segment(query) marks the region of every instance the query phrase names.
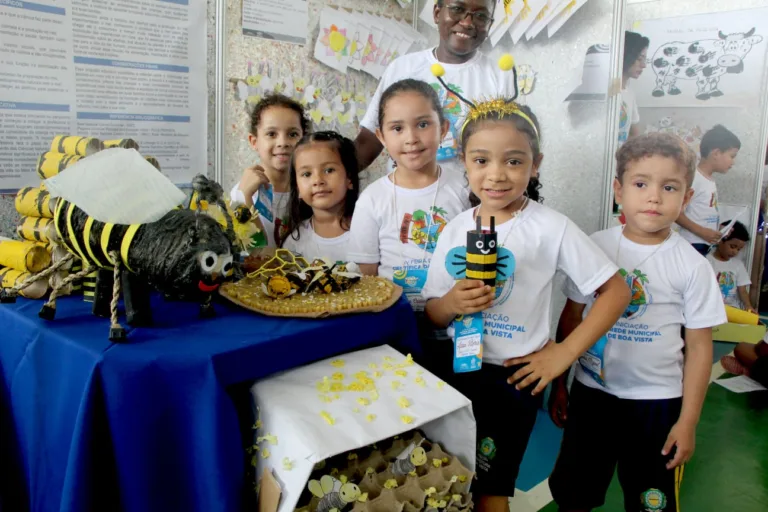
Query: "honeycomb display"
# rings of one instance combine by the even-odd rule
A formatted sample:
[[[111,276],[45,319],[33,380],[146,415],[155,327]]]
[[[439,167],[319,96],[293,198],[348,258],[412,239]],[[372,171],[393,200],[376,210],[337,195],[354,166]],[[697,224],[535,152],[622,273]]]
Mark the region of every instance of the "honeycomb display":
[[[469,492],[474,473],[466,468],[458,459],[443,449],[440,444],[429,441],[421,431],[413,431],[360,449],[335,456],[317,465],[295,512],[327,512],[333,508],[355,512],[404,512],[431,511],[461,512],[473,510],[472,496]]]
[[[224,284],[219,293],[228,300],[249,310],[269,316],[304,317],[315,318],[345,314],[382,311],[392,306],[401,296],[402,288],[383,278],[360,275],[355,264],[320,260],[310,262],[284,249],[278,249],[271,258],[262,258],[259,262],[259,267],[251,272],[243,280]]]

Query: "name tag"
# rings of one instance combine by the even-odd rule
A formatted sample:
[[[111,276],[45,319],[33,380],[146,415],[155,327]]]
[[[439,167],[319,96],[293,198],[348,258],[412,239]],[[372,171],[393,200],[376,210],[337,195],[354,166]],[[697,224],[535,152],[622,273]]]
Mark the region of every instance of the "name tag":
[[[604,352],[608,342],[607,337],[603,336],[584,354],[579,358],[579,362],[583,370],[595,380],[599,384],[605,388],[604,373]]]
[[[482,313],[475,313],[475,314],[457,317],[453,322],[454,332],[454,347],[453,368],[455,373],[462,373],[480,370],[482,363],[482,348],[484,324]]]

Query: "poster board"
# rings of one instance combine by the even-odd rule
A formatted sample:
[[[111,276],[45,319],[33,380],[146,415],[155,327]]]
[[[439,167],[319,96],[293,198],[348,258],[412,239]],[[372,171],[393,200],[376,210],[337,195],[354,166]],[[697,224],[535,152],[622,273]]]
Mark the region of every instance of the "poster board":
[[[39,0],[35,2],[17,1],[0,3],[0,22],[3,28],[0,86],[4,90],[0,108],[0,176],[0,191],[11,191],[36,184],[35,164],[55,136],[61,134],[98,137],[102,140],[132,138],[139,143],[143,154],[157,158],[164,173],[176,184],[189,183],[194,175],[205,168],[207,113],[206,3],[183,0],[93,3],[85,10],[74,1]]]
[[[763,93],[762,80],[768,46],[768,8],[723,12],[640,21],[634,23],[631,29],[650,39],[647,68],[633,86],[639,107],[759,107]]]
[[[389,361],[396,368],[408,359],[387,344],[311,364],[258,381],[251,389],[251,396],[258,409],[256,438],[272,439],[256,453],[256,478],[260,483],[264,474],[270,471],[281,487],[280,512],[292,512],[305,489],[315,464],[335,455],[358,449],[414,429],[422,429],[431,441],[439,443],[472,471],[475,466],[475,423],[470,400],[448,385],[438,386],[439,379],[415,363],[404,367],[405,377],[380,368]],[[332,383],[353,382],[358,371],[373,375],[372,365],[376,365],[382,376],[374,377],[377,394],[375,401],[368,392],[338,391],[338,398],[329,403],[319,398],[318,385],[326,379]],[[410,405],[405,410],[400,397],[406,397]],[[324,419],[323,413],[333,420],[333,425]],[[364,398],[369,404],[361,405],[358,398]],[[415,382],[418,377],[423,378],[423,386]],[[402,421],[406,417],[411,419],[408,423]]]

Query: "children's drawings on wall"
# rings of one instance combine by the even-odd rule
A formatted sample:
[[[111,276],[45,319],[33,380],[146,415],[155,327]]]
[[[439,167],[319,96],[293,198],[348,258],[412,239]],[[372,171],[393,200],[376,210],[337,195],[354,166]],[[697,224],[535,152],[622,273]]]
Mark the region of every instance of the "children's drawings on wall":
[[[632,29],[650,39],[648,69],[640,77],[634,87],[639,107],[700,106],[735,107],[757,106],[765,86],[762,79],[768,45],[768,9],[746,10],[636,22]]]
[[[326,7],[321,11],[319,31],[314,50],[314,59],[342,73],[346,73],[348,68],[365,72],[376,78],[380,78],[389,63],[399,56],[417,50],[427,43],[427,38],[419,33],[406,23],[389,18],[364,12],[351,12],[341,9]]]
[[[304,106],[313,125],[313,130],[335,130],[345,133],[354,133],[368,106],[368,100],[372,97],[375,90],[375,84],[366,85],[364,79],[348,75],[339,75],[330,71],[302,71],[297,73],[266,62],[256,64],[248,63],[247,78],[234,80],[238,100],[243,101],[249,109],[265,96],[272,93],[280,93],[292,98]]]

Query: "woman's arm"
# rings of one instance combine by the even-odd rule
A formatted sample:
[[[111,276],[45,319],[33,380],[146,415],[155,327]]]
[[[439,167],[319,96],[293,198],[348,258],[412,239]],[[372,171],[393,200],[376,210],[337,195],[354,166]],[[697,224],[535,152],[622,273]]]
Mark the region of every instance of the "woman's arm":
[[[362,126],[354,142],[356,149],[357,157],[359,165],[359,172],[361,172],[371,165],[373,162],[379,155],[383,149],[383,146],[374,133]]]

